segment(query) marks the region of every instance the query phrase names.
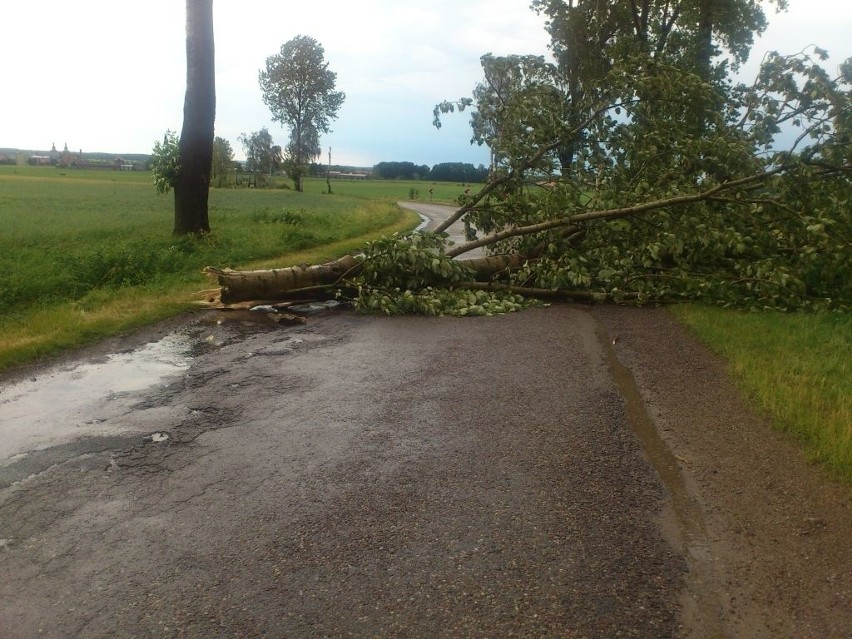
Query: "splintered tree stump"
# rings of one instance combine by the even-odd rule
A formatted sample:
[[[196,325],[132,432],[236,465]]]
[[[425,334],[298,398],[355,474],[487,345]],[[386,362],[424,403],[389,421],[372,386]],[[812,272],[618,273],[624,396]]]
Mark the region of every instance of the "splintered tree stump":
[[[217,278],[220,288],[220,301],[225,304],[250,300],[284,300],[295,295],[303,295],[307,291],[333,286],[343,278],[356,275],[361,265],[353,256],[347,255],[337,260],[319,265],[302,265],[277,269],[244,271],[206,267],[205,272]]]

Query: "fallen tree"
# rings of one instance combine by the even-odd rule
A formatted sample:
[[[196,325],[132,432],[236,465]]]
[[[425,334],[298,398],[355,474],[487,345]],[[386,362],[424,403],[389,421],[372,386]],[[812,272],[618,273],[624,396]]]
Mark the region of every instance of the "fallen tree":
[[[360,262],[352,256],[347,255],[334,261],[319,265],[301,265],[277,269],[240,271],[210,267],[204,269],[207,274],[215,277],[221,287],[216,301],[226,304],[247,301],[273,301],[310,295],[318,295],[323,291],[339,284],[346,276],[355,276],[360,269]]]
[[[769,56],[757,81],[750,87],[710,83],[685,70],[646,59],[638,66],[615,66],[608,76],[609,92],[585,110],[585,120],[570,127],[552,112],[552,102],[537,99],[541,85],[527,86],[505,100],[499,116],[527,135],[502,136],[497,130],[488,141],[502,159],[480,192],[460,199],[458,211],[434,232],[398,235],[368,244],[362,253],[322,265],[249,272],[209,269],[219,282],[221,302],[338,297],[369,313],[490,314],[524,308],[529,297],[642,303],[689,299],[760,308],[847,308],[852,302],[849,252],[852,247],[852,152],[851,61],[832,79],[805,53],[793,57]],[[461,221],[479,237],[451,246],[444,230]],[[784,151],[771,150],[781,129],[799,132]],[[569,174],[558,169],[558,158],[568,144],[576,161]],[[485,248],[490,256],[471,260],[459,258],[475,248]],[[695,104],[713,105],[696,120]],[[437,110],[452,110],[448,102]]]

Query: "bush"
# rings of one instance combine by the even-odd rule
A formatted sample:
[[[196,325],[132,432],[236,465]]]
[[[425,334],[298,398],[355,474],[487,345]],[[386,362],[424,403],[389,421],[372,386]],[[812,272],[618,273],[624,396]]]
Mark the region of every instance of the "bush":
[[[152,151],[151,168],[155,187],[158,193],[166,195],[174,186],[180,171],[179,152],[179,137],[173,132],[167,129],[162,142],[156,142]]]

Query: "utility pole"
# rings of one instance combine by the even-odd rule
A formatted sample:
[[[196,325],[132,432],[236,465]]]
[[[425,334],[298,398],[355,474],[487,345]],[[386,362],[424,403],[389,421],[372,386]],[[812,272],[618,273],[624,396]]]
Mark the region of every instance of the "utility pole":
[[[328,159],[327,178],[327,182],[328,194],[332,194],[332,190],[330,180],[331,155],[332,150],[329,146]]]

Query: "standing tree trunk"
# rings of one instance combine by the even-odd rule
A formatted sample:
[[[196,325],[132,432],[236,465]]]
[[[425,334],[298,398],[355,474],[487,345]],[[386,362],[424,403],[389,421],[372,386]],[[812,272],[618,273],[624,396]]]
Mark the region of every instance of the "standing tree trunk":
[[[330,180],[331,160],[331,147],[329,147],[328,159],[327,178],[327,188],[328,194],[332,194],[332,188]]]
[[[700,0],[699,5],[698,22],[696,34],[695,53],[695,65],[697,75],[705,82],[710,82],[712,75],[712,62],[715,51],[713,43],[714,21],[714,0]],[[702,98],[694,98],[690,101],[692,114],[690,116],[694,121],[694,135],[700,137],[705,135],[707,126],[707,118],[706,113],[708,106]],[[718,169],[714,168],[711,172],[715,175],[719,175]]]
[[[699,7],[699,22],[697,26],[696,43],[696,61],[697,73],[705,82],[710,80],[712,65],[712,60],[714,52],[713,39],[714,16],[712,0],[701,0]]]
[[[296,192],[303,192],[302,177],[302,125],[300,121],[296,128],[296,136],[294,160],[294,175],[293,177]]]
[[[175,235],[209,232],[208,207],[208,197],[213,151],[215,108],[215,70],[213,17],[212,0],[186,0],[186,26],[187,84],[185,97],[183,126],[180,138],[180,171],[174,186],[175,200]]]

